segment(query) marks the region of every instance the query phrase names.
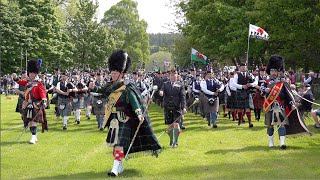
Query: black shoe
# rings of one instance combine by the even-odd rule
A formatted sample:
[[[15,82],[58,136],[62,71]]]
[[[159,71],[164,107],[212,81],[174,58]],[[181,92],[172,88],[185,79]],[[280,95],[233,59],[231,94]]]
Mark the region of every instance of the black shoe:
[[[101,127],[100,128],[99,130],[102,131],[105,129]]]
[[[108,176],[112,177],[116,177],[117,175],[110,171],[110,172],[107,173]]]
[[[213,125],[213,128],[217,128],[218,126],[217,125]]]
[[[78,124],[80,124],[80,120],[78,120],[74,121]]]
[[[212,124],[208,123],[208,127],[209,126]]]
[[[258,117],[257,119],[258,123],[260,120]]]
[[[224,117],[227,117],[229,115],[225,114],[224,113]]]
[[[280,149],[286,149],[287,148],[286,145],[282,145],[281,147],[280,145]]]
[[[158,154],[158,150],[156,150],[152,152],[152,156],[155,156],[157,159],[159,155]]]
[[[90,120],[90,116],[86,115],[86,119],[89,120]]]
[[[252,128],[253,126],[253,124],[249,124],[249,128]]]
[[[65,124],[63,127],[63,130],[67,130],[67,126]]]
[[[181,126],[181,129],[186,129],[185,126]]]
[[[244,123],[245,123],[245,120],[241,121]]]

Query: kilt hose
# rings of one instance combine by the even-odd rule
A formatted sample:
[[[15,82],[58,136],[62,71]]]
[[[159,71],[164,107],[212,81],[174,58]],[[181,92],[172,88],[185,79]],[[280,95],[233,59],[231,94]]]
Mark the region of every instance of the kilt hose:
[[[242,89],[238,89],[235,94],[235,98],[234,107],[236,109],[248,109],[250,108],[249,99],[249,91],[247,90]]]
[[[72,98],[67,97],[69,98],[65,98],[59,97],[58,100],[58,105],[60,106],[58,106],[60,114],[62,117],[67,116],[71,116],[72,106],[71,101],[70,99]],[[61,110],[61,106],[64,106],[63,110],[62,108]]]
[[[261,108],[263,108],[264,98],[259,92],[256,92],[253,99],[253,103],[255,108],[263,109]]]

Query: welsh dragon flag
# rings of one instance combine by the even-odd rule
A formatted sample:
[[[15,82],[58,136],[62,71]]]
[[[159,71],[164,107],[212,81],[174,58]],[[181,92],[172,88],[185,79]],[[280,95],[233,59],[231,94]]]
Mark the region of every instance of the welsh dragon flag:
[[[196,50],[192,48],[191,56],[191,60],[194,61],[203,62],[201,63],[206,64],[207,62],[207,57],[204,55],[200,53]]]

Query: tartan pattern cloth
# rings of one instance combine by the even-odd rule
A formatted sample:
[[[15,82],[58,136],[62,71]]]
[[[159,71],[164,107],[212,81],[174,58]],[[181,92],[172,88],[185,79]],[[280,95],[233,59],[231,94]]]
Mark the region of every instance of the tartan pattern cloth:
[[[90,105],[91,105],[92,101],[92,98],[90,94],[88,93],[86,94],[84,94],[84,104],[85,106]]]
[[[227,94],[225,89],[224,91],[220,92],[219,95],[219,105],[226,104],[227,100]]]
[[[234,104],[235,102],[235,96],[236,92],[235,91],[231,91],[231,96],[227,96],[227,107],[228,109],[232,109],[236,106]]]
[[[58,100],[58,104],[59,112],[62,117],[67,116],[71,116],[72,106],[70,99],[71,98],[63,98],[59,97]],[[64,110],[60,109],[60,105],[63,104],[65,105],[65,108],[63,109]]]
[[[50,100],[50,104],[58,104],[58,95],[57,95]]]
[[[249,92],[245,90],[242,90],[238,89],[235,94],[234,108],[237,109],[245,109],[250,108],[249,101]]]
[[[93,97],[92,104],[94,109],[95,115],[105,115],[106,98],[98,97]],[[97,104],[97,101],[100,100],[102,101],[102,104],[101,105]]]
[[[20,94],[18,99],[16,112],[20,112],[21,115],[23,113],[22,104],[23,103],[25,99],[22,97],[20,97]]]
[[[32,119],[27,119],[27,108],[23,109],[23,119],[26,123],[26,121],[29,122],[33,121],[36,122],[43,123],[46,118],[47,117],[43,117],[45,116],[44,110],[45,111],[44,109],[40,109],[34,108],[32,114]]]
[[[181,119],[181,112],[179,110],[173,111],[167,110],[165,106],[165,124],[171,124],[175,121],[176,123],[180,123]]]
[[[80,109],[81,108],[81,104],[80,100],[81,102],[81,97],[79,96],[75,97],[73,97],[71,98],[72,106],[73,110]],[[78,101],[76,102],[74,102],[74,99],[78,99]]]
[[[254,98],[253,99],[253,103],[255,108],[259,108],[262,109],[263,108],[264,98],[259,92],[256,92]]]
[[[135,96],[139,103],[143,113],[145,109],[145,105],[141,97],[141,94],[137,88],[132,84],[127,84],[126,88],[121,96],[118,100],[115,107],[124,108],[124,113],[130,118],[126,123],[120,122],[119,123],[118,144],[115,146],[123,146],[125,155],[128,150],[129,146],[137,129],[139,122],[136,114],[132,112],[132,108],[131,104],[134,102],[129,102],[129,93],[134,96]],[[145,119],[141,125],[132,147],[129,153],[134,153],[144,151],[155,151],[161,148],[157,139],[155,136],[151,126],[151,122],[149,117],[147,113],[145,115]],[[113,87],[115,90],[124,84],[122,83],[118,84],[114,84],[117,85]],[[107,125],[109,124],[113,117],[109,117]],[[110,94],[106,93],[105,95],[109,96]],[[111,89],[109,88],[107,91]]]

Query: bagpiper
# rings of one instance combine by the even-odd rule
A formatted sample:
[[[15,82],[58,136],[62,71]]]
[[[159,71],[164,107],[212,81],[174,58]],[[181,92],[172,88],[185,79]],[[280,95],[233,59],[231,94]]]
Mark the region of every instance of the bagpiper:
[[[93,93],[102,93],[107,97],[107,101],[105,114],[105,118],[103,123],[103,127],[108,127],[109,129],[106,141],[109,146],[113,147],[114,164],[111,171],[107,172],[108,176],[117,176],[124,171],[123,161],[126,159],[126,154],[144,151],[151,151],[151,155],[158,156],[157,150],[161,148],[156,137],[151,127],[150,118],[147,112],[145,104],[138,89],[132,84],[124,81],[124,76],[131,64],[131,59],[125,51],[121,50],[117,50],[109,57],[108,62],[109,69],[111,72],[111,83],[107,83],[105,86],[101,87],[94,86],[94,83],[90,83],[89,86]]]
[[[27,66],[27,71],[29,79],[27,80],[19,80],[16,75],[12,77],[18,84],[24,86],[25,90],[24,94],[25,96],[25,100],[22,105],[23,113],[23,118],[24,122],[30,126],[30,131],[32,135],[32,139],[28,142],[31,144],[35,144],[38,140],[37,135],[37,123],[43,123],[46,118],[45,115],[45,108],[47,105],[46,91],[44,86],[43,85],[39,80],[38,73],[39,73],[39,69],[37,65],[37,62],[33,60],[29,60]]]

